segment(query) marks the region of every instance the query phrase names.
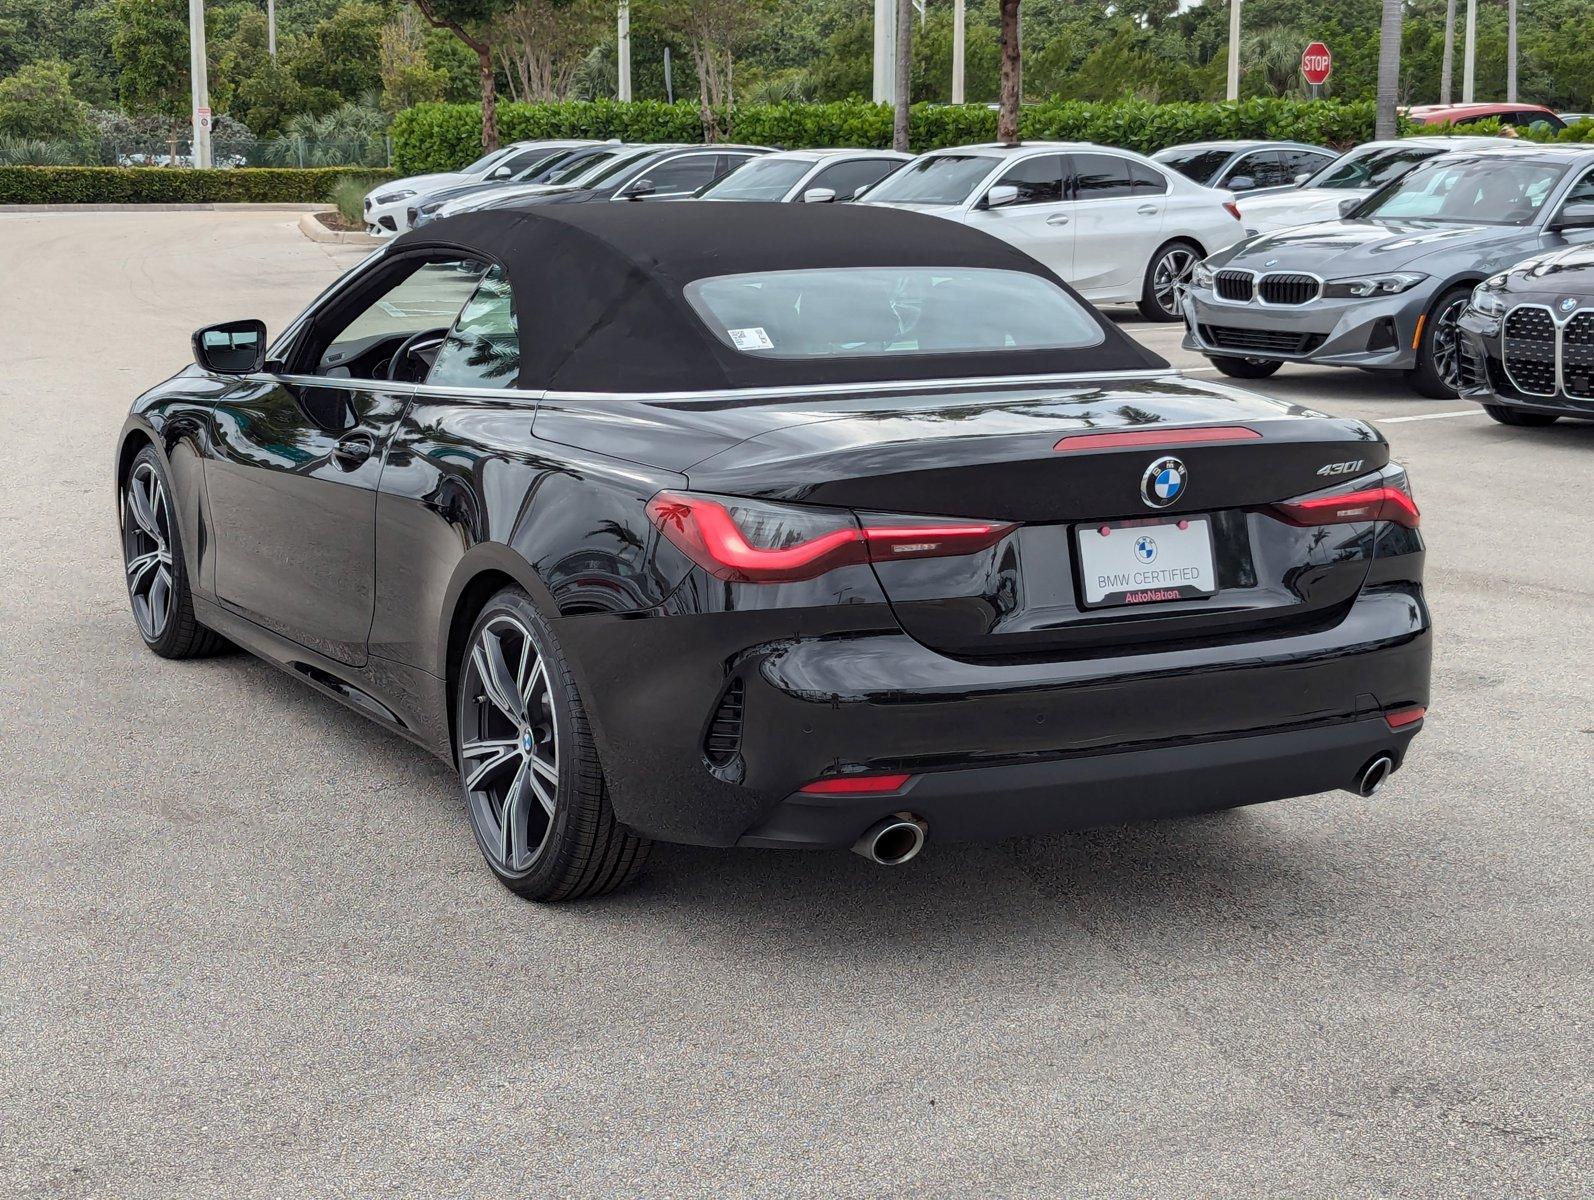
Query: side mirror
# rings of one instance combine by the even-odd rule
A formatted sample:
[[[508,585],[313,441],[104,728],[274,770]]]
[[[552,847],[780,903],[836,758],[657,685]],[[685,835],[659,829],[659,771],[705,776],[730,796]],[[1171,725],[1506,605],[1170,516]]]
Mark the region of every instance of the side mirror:
[[[995,208],[1012,204],[1018,199],[1018,188],[1012,185],[998,184],[991,187],[986,194],[983,204],[985,208]]]
[[[500,165],[489,172],[486,177],[489,180],[507,179],[510,175],[510,168],[506,165]]]
[[[1550,226],[1552,231],[1559,231],[1594,228],[1594,203],[1587,202],[1565,204]]]
[[[640,199],[655,192],[657,187],[651,179],[643,178],[634,181],[624,189],[622,195],[627,199]]]
[[[801,198],[803,203],[828,203],[833,202],[838,198],[834,189],[823,187],[816,187],[805,190]]]
[[[1338,212],[1341,218],[1349,217],[1353,211],[1361,205],[1363,197],[1347,197],[1339,202],[1338,207]]]
[[[1297,174],[1293,178],[1293,182],[1297,187],[1303,184],[1311,177],[1312,172],[1303,171]]]
[[[255,318],[218,324],[199,329],[191,336],[195,361],[207,372],[223,375],[243,375],[258,372],[264,366],[267,340],[265,324]]]
[[[1238,175],[1231,178],[1226,185],[1229,190],[1235,192],[1254,190],[1256,186],[1255,178],[1247,175]]]

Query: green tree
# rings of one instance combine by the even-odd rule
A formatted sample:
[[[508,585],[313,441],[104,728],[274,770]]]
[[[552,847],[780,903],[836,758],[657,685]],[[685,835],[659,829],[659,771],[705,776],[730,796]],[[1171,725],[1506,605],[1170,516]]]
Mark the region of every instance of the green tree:
[[[382,105],[387,112],[393,113],[416,104],[443,100],[449,80],[447,71],[431,62],[427,54],[427,30],[422,28],[412,10],[407,8],[382,29],[380,36],[380,73],[382,84]]]
[[[499,146],[497,114],[497,94],[494,59],[497,36],[495,22],[514,8],[514,0],[415,0],[416,7],[434,27],[449,31],[477,57],[482,117],[482,147],[488,151]]]
[[[123,109],[133,115],[163,116],[173,129],[190,111],[187,5],[181,0],[115,0],[116,31],[111,42],[118,69],[118,90]]]
[[[68,65],[60,60],[46,60],[26,65],[9,77],[0,81],[0,135],[45,141],[74,142],[84,140],[89,134],[88,105],[73,96]]]
[[[381,62],[381,35],[388,16],[380,5],[358,0],[341,5],[328,17],[317,24],[294,56],[292,66],[295,79],[305,91],[307,106],[315,112],[324,112],[369,93],[379,93],[382,87]]]

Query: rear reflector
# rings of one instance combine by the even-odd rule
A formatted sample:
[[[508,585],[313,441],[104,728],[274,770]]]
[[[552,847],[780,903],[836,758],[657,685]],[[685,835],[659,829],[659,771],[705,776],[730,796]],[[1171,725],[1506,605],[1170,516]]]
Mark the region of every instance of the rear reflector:
[[[1420,513],[1414,499],[1403,490],[1390,486],[1381,486],[1346,493],[1313,497],[1274,505],[1274,511],[1291,523],[1307,526],[1382,520],[1415,529],[1420,524]]]
[[[1256,430],[1241,426],[1223,427],[1210,426],[1185,429],[1152,429],[1118,432],[1072,435],[1064,438],[1055,444],[1054,451],[1067,452],[1150,446],[1175,447],[1191,445],[1258,440],[1263,436]]]
[[[908,783],[912,776],[906,773],[865,776],[844,776],[815,780],[799,789],[802,794],[875,794],[896,792]]]
[[[1398,729],[1415,723],[1424,719],[1427,709],[1423,706],[1414,706],[1405,708],[1393,710],[1385,714],[1386,724],[1392,729]]]

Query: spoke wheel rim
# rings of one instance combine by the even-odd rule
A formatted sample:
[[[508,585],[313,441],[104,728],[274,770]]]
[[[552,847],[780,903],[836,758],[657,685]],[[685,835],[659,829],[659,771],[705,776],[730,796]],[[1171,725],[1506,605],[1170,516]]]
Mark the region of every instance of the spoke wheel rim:
[[[1459,359],[1459,318],[1467,303],[1463,299],[1454,301],[1443,309],[1436,320],[1432,343],[1432,353],[1436,375],[1446,387],[1459,391],[1460,382]]]
[[[559,733],[546,662],[527,626],[511,614],[498,613],[479,628],[467,654],[461,686],[460,769],[473,821],[487,855],[500,870],[517,875],[530,869],[543,854],[553,829],[559,798]]]
[[[1166,314],[1177,315],[1176,289],[1178,284],[1189,277],[1195,262],[1195,255],[1190,251],[1177,248],[1166,253],[1158,262],[1153,274],[1153,291],[1157,304]]]
[[[175,596],[175,583],[173,570],[171,509],[164,485],[152,464],[142,461],[132,471],[123,489],[122,524],[126,579],[135,619],[145,640],[157,641],[170,623]]]

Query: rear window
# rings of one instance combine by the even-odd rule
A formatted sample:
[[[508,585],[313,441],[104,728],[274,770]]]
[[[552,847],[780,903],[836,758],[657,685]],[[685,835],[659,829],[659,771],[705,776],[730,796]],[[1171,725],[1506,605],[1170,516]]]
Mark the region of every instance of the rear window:
[[[1417,164],[1441,153],[1441,149],[1426,147],[1396,147],[1362,151],[1352,151],[1330,164],[1302,185],[1309,188],[1352,189],[1376,189],[1400,177]]]
[[[1199,184],[1206,184],[1228,161],[1232,152],[1227,149],[1204,150],[1162,151],[1152,156],[1154,161],[1160,162]]]
[[[753,356],[799,359],[1083,348],[1102,344],[1106,336],[1087,308],[1051,281],[1034,274],[989,268],[862,267],[796,270],[723,276],[695,281],[683,290],[700,319],[727,345]]]

